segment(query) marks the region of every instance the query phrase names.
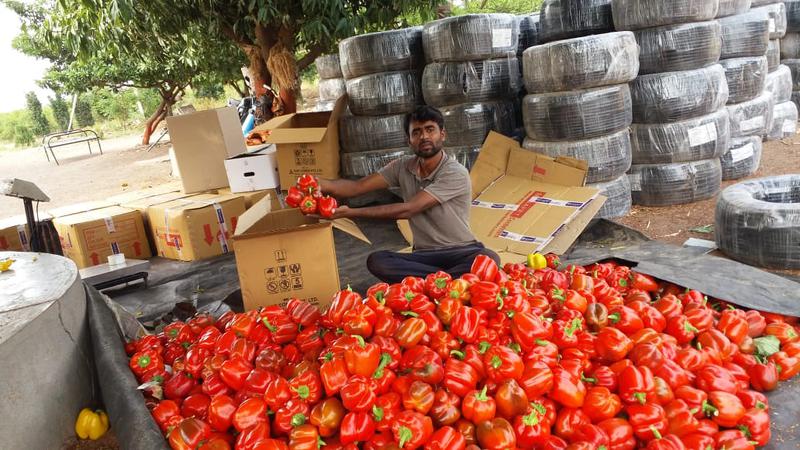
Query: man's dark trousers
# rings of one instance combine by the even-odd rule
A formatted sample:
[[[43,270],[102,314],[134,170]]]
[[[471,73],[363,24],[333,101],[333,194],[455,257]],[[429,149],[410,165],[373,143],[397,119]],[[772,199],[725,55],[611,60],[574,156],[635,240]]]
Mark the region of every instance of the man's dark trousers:
[[[386,251],[380,251],[370,254],[367,260],[367,268],[375,277],[390,284],[398,283],[406,276],[424,277],[427,275],[441,270],[449,274],[454,278],[459,277],[470,270],[474,258],[479,255],[488,255],[500,265],[500,257],[493,251],[486,248],[480,242],[463,246],[429,250],[420,250],[409,253],[402,253]]]

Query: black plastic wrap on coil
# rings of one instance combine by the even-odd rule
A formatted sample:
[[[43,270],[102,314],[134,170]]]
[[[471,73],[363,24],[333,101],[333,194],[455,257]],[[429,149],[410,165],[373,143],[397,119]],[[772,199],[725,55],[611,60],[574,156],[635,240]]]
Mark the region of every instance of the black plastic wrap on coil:
[[[411,111],[418,105],[423,104],[423,98],[421,88],[420,73],[415,71],[403,71],[367,75],[346,81],[350,112],[357,115],[384,115],[405,113]]]
[[[316,69],[319,75],[320,79],[329,79],[344,78],[341,69],[339,55],[337,54],[330,54],[328,55],[323,55],[316,58],[315,63]]]
[[[751,11],[747,13],[728,17],[720,19],[722,49],[720,58],[724,59],[749,56],[761,56],[767,53],[769,41],[769,21],[764,14]]]
[[[631,188],[633,204],[645,206],[665,206],[690,203],[711,198],[719,192],[721,184],[721,168],[719,158],[706,160],[668,164],[648,165],[632,165],[628,175]]]
[[[717,202],[715,216],[715,236],[717,247],[730,257],[750,265],[779,269],[800,269],[800,175],[781,175],[740,182],[728,187],[721,194]]]
[[[783,2],[779,2],[751,9],[752,12],[763,14],[767,17],[768,23],[768,28],[770,39],[780,39],[787,33],[787,19],[786,8]]]
[[[750,9],[751,5],[751,0],[719,0],[719,7],[717,15],[718,18],[745,13]]]
[[[334,101],[346,93],[346,85],[343,78],[332,78],[328,79],[322,79],[319,81],[318,88],[319,96],[321,101]]]
[[[780,48],[781,56],[781,60],[790,59],[800,59],[800,33],[794,32],[788,32],[781,40]]]
[[[623,84],[570,92],[539,94],[531,94],[524,97],[522,104],[523,121],[527,136],[535,140],[550,141],[578,140],[589,139],[614,133],[627,128],[632,123],[631,95],[628,85]]]
[[[607,33],[614,30],[611,6],[611,0],[544,0],[540,9],[541,31],[542,42],[546,42],[595,34]]]
[[[342,71],[344,78],[348,80],[370,74],[383,72],[421,70],[424,66],[425,62],[422,49],[422,26],[402,29],[359,35],[342,40],[339,44],[339,52]]]
[[[793,136],[797,133],[798,109],[795,103],[791,101],[785,102],[777,103],[773,109],[772,124],[767,136],[768,140],[778,140]]]
[[[617,30],[634,30],[681,23],[701,22],[714,19],[718,13],[719,0],[612,0],[612,8],[614,24]]]
[[[759,57],[748,57],[728,59],[720,61],[720,65],[724,68],[729,94],[727,103],[732,104],[739,103],[750,100],[760,95],[765,88],[766,78],[768,74],[768,65],[766,56]]]
[[[639,66],[639,74],[655,73],[696,69],[708,66],[717,62],[721,53],[721,29],[718,21],[706,21],[695,23],[671,25],[638,30],[634,32],[635,36],[640,48]]]
[[[530,14],[517,16],[519,23],[519,34],[517,55],[521,56],[524,50],[532,46],[538,45],[542,43],[541,38],[541,28],[540,15],[538,12]]]
[[[793,83],[792,91],[800,91],[800,59],[786,59],[782,61],[783,65],[787,66],[790,71],[792,77]]]
[[[728,113],[724,107],[709,115],[680,122],[663,124],[633,124],[631,128],[632,164],[654,164],[684,162],[717,158],[726,150],[729,144],[730,134]]]
[[[633,113],[633,121],[637,123],[666,123],[680,121],[709,114],[720,109],[728,101],[728,89],[724,70],[719,64],[691,71],[669,72],[644,75],[635,79],[630,85]]]
[[[800,0],[785,0],[784,4],[786,8],[787,20],[787,32],[800,32]]]
[[[342,152],[363,152],[378,149],[408,147],[407,134],[404,128],[405,114],[376,116],[365,116],[343,115],[339,121],[339,135]]]
[[[600,194],[608,198],[596,215],[595,218],[610,219],[622,217],[628,214],[630,211],[632,203],[630,184],[627,176],[624,173],[622,176],[610,181],[600,183],[586,184],[586,187],[598,189]]]
[[[724,154],[720,156],[720,160],[722,171],[722,180],[734,180],[746,177],[752,175],[758,168],[760,164],[762,152],[762,140],[760,136],[748,136],[750,137],[736,138],[732,139],[728,149]]]
[[[478,157],[482,146],[453,146],[451,147],[445,147],[443,150],[461,164],[469,170],[471,169]]]
[[[625,174],[631,165],[631,145],[629,131],[625,130],[610,135],[588,140],[558,142],[538,141],[527,138],[523,141],[523,148],[553,157],[567,156],[587,161],[589,168],[586,183],[598,183],[613,180]]]
[[[497,101],[493,102],[473,103],[445,106],[439,108],[444,120],[444,127],[447,133],[446,144],[451,147],[470,146],[481,146],[490,131],[495,131],[505,135],[510,135],[515,128],[514,107],[512,101]]]
[[[779,39],[769,40],[768,49],[766,55],[768,63],[768,68],[769,72],[773,72],[780,66],[781,56],[781,40]]]
[[[553,42],[529,48],[523,54],[523,78],[528,93],[542,93],[577,90],[608,85],[627,83],[636,77],[639,67],[639,49],[632,32],[615,32],[599,35],[589,36]]]
[[[754,135],[765,136],[772,119],[772,111],[775,103],[772,95],[768,92],[764,92],[759,96],[752,100],[733,105],[727,105],[730,121],[731,137],[742,137]]]
[[[791,101],[791,96],[793,89],[793,84],[792,73],[788,66],[782,65],[773,72],[768,74],[765,85],[765,90],[772,94],[776,104]]]
[[[443,106],[456,104],[516,98],[522,89],[522,81],[519,62],[516,57],[511,57],[480,61],[452,62],[436,62],[428,64],[424,70],[422,78],[422,91],[426,104],[434,106]]]
[[[425,58],[429,61],[456,61],[483,60],[507,56],[516,54],[518,50],[519,30],[519,24],[516,16],[509,14],[470,14],[437,20],[424,25],[423,34],[423,43]]]
[[[411,150],[407,147],[403,148],[375,150],[360,152],[341,153],[341,172],[343,176],[350,177],[362,177],[370,175],[377,172],[389,163],[406,155],[412,154]]]

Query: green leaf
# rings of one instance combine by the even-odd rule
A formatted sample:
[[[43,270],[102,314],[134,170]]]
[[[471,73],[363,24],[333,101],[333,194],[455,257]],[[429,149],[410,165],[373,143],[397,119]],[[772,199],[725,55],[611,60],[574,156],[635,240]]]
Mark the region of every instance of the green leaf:
[[[780,342],[777,337],[771,335],[768,335],[753,339],[755,346],[756,350],[756,354],[763,357],[767,357],[771,355],[780,351]]]
[[[714,232],[714,226],[713,224],[709,224],[707,225],[701,226],[689,229],[690,232],[706,234],[710,234]]]

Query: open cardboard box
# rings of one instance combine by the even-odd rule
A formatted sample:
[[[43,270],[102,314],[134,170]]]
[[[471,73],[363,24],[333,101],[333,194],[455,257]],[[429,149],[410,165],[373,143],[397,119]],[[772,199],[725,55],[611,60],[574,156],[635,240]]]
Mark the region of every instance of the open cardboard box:
[[[490,132],[470,173],[473,196],[473,205],[471,209],[470,226],[477,239],[499,254],[503,263],[524,261],[527,254],[534,252],[564,254],[603,205],[605,199],[596,189],[584,187],[588,166],[585,161],[567,157],[554,158],[523,149],[515,140],[494,132]],[[397,224],[407,241],[413,242],[410,227],[401,221]]]
[[[255,130],[269,130],[270,132],[266,142],[277,146],[277,160],[281,189],[286,190],[295,184],[298,177],[306,173],[319,177],[331,179],[338,179],[340,170],[338,121],[346,105],[346,96],[342,96],[337,101],[333,111],[288,114],[276,117],[265,123],[258,126]]]
[[[371,244],[355,223],[347,219],[340,219],[332,221],[320,221],[304,216],[296,208],[272,211],[269,198],[264,198],[247,210],[239,219],[233,238],[233,243],[245,310],[250,310],[269,305],[284,304],[291,298],[299,298],[324,309],[330,304],[332,294],[340,290],[339,276],[333,234],[333,227],[343,231],[367,243]]]

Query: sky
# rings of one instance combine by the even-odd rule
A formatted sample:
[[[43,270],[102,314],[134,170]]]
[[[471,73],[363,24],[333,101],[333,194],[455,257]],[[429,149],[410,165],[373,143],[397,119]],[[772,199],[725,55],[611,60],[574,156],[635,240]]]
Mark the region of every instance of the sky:
[[[15,13],[0,4],[0,113],[12,111],[25,108],[25,93],[31,91],[36,92],[39,99],[43,104],[47,104],[47,97],[54,95],[50,91],[39,88],[35,81],[41,78],[49,64],[46,60],[40,60],[23,54],[12,48],[12,40],[19,34],[20,22]]]

